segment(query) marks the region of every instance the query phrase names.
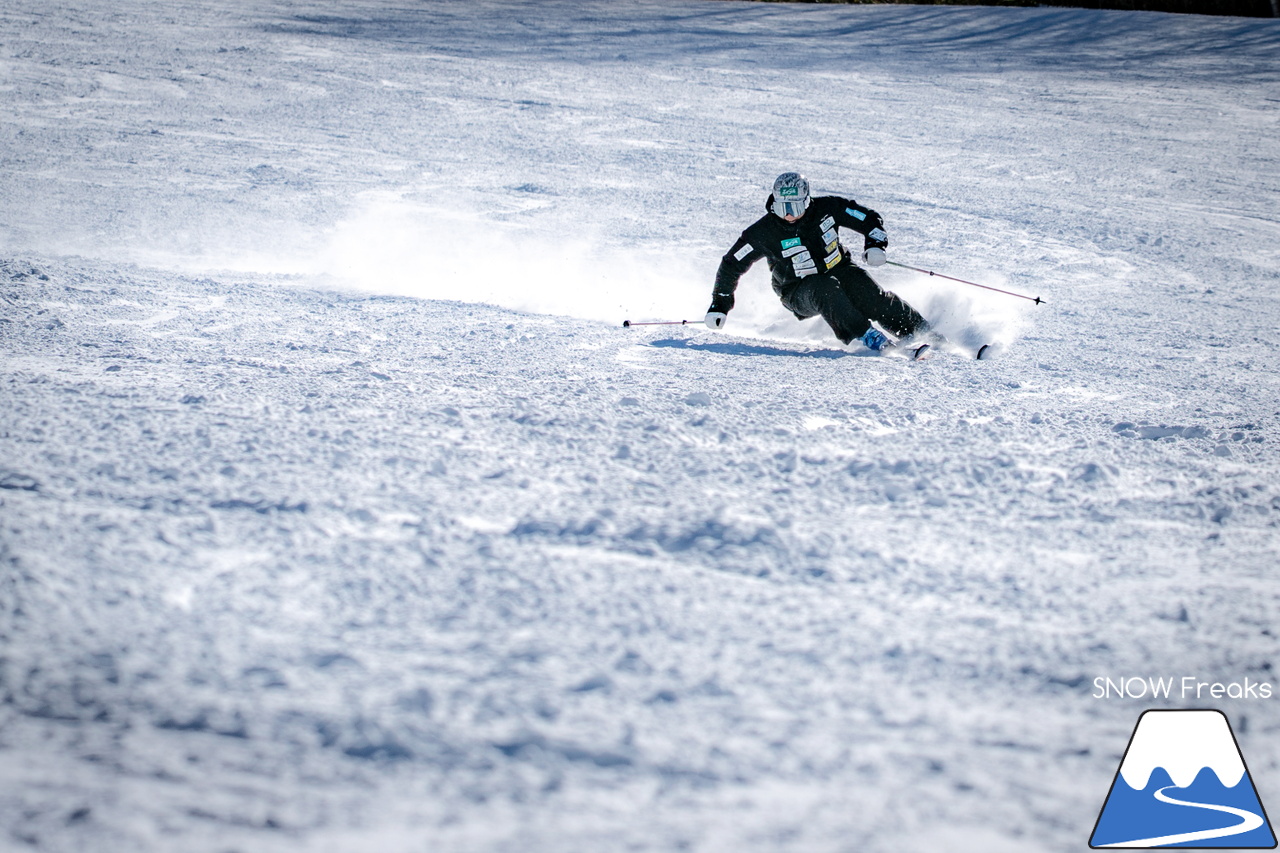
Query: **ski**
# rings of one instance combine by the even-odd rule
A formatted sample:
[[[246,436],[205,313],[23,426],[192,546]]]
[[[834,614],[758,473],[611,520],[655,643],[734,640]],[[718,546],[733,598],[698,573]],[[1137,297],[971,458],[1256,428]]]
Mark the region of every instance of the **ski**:
[[[875,351],[882,355],[905,357],[913,361],[920,361],[926,359],[932,351],[932,346],[928,343],[915,344],[904,346],[897,343],[887,343],[880,349]]]
[[[920,361],[931,357],[937,350],[932,343],[904,344],[900,342],[886,345],[880,352],[885,355],[899,355],[914,361]],[[982,344],[972,356],[974,359],[983,361],[992,360],[995,356],[995,351],[991,344]],[[951,346],[943,346],[942,351],[960,354],[967,351]],[[974,353],[971,349],[967,353]]]

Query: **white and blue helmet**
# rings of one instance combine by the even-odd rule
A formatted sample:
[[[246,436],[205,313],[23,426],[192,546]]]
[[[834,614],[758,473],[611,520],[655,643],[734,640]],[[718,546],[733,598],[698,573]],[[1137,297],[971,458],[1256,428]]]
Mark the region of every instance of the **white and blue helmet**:
[[[810,202],[810,190],[808,180],[802,175],[795,172],[787,172],[778,176],[773,185],[772,213],[780,217],[793,216],[797,217],[803,216]]]

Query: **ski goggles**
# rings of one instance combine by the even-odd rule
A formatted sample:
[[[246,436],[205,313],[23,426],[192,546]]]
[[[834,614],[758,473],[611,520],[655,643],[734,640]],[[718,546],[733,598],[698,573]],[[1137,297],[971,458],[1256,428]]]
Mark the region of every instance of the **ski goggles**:
[[[808,197],[797,197],[798,195],[789,198],[775,196],[772,207],[773,212],[780,217],[801,217],[807,209],[809,202]]]

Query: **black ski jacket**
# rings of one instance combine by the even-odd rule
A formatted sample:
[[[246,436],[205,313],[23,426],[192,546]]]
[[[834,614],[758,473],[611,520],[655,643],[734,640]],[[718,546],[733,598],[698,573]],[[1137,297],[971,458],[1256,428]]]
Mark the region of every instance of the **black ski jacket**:
[[[854,230],[864,235],[864,248],[886,247],[888,243],[880,215],[850,199],[833,196],[814,197],[802,218],[791,224],[771,212],[772,194],[766,202],[766,215],[745,229],[729,251],[723,256],[716,277],[710,311],[726,313],[734,306],[734,294],[741,277],[762,256],[769,264],[774,291],[786,301],[787,294],[803,278],[851,262],[850,254],[839,239],[837,229],[841,227]]]

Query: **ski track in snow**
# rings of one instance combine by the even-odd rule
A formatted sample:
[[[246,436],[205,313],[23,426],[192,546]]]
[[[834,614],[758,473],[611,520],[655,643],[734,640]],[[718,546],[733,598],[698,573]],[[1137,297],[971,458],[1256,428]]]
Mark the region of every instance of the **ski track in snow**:
[[[1277,22],[1078,10],[572,2],[89,3],[15,1],[0,14],[0,359],[0,850],[656,850],[1065,851],[1083,847],[1141,703],[1092,700],[1093,677],[1129,675],[1272,681],[1280,535],[1277,69]],[[994,338],[1004,351],[990,363],[943,351],[923,364],[869,356],[785,315],[755,269],[723,334],[691,326],[621,330],[621,319],[700,318],[720,254],[758,213],[773,175],[790,167],[885,214],[894,259],[1046,298],[1039,307],[894,270],[877,273],[967,347]],[[1264,799],[1275,784],[1277,713],[1265,701],[1227,704]]]

